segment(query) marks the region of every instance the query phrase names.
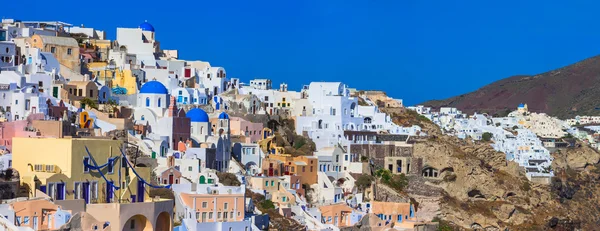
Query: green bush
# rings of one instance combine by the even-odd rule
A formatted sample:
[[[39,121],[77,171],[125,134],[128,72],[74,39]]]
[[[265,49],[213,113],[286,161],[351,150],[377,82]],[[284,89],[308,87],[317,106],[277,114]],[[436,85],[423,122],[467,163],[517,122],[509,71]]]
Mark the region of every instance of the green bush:
[[[491,141],[492,137],[493,137],[492,133],[486,132],[482,134],[482,140],[487,142]]]
[[[373,176],[365,174],[363,174],[359,176],[355,182],[355,186],[361,191],[371,186],[373,182],[374,179]]]
[[[270,200],[266,200],[261,203],[261,208],[266,209],[264,210],[273,209],[275,208],[274,203]]]

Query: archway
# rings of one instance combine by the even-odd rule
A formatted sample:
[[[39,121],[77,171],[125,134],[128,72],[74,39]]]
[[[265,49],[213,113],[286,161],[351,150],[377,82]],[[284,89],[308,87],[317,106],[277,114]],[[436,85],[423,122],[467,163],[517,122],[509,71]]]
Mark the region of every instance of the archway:
[[[144,216],[140,214],[133,216],[126,221],[123,225],[122,231],[153,231],[152,225],[148,219]]]
[[[202,175],[201,175],[199,179],[199,184],[206,184],[206,177]]]
[[[171,220],[170,216],[168,212],[163,212],[158,215],[156,222],[156,229],[154,230],[171,230]]]

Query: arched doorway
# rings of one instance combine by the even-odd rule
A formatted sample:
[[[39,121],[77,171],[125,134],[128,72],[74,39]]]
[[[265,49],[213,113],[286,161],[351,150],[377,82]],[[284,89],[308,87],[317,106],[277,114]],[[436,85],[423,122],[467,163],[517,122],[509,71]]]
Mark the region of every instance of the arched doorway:
[[[152,225],[148,219],[144,216],[139,214],[133,216],[126,221],[123,225],[122,231],[153,231],[153,229]]]
[[[158,231],[161,230],[171,230],[171,220],[170,216],[168,212],[161,212],[157,218],[156,223],[156,229],[154,229]]]
[[[199,179],[199,184],[206,184],[206,177],[202,175],[201,175]]]

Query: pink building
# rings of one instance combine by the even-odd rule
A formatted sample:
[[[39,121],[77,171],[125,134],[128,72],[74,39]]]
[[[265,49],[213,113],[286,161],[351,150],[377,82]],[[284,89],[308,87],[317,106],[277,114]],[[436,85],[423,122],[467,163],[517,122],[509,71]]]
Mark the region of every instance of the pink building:
[[[12,137],[37,137],[38,133],[33,129],[29,129],[28,126],[29,123],[28,120],[16,120],[18,121],[4,122],[0,123],[0,145],[6,146],[9,151],[12,151]]]
[[[231,135],[237,135],[246,137],[246,143],[255,143],[262,139],[261,138],[263,127],[263,123],[255,123],[251,122],[239,117],[230,117],[230,123]]]

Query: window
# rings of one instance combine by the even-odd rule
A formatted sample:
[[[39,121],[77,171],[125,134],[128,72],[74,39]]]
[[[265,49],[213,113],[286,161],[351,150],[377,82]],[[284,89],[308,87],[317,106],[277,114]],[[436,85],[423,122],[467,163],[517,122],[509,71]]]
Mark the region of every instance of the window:
[[[91,181],[90,192],[92,201],[93,200],[97,200],[98,198],[98,183],[97,181],[93,181],[92,183]]]
[[[207,202],[202,202],[202,208],[207,208]]]
[[[84,166],[84,173],[90,172],[89,171],[89,167],[88,169],[89,161],[89,157],[85,157],[83,158]]]
[[[158,101],[157,106],[160,107],[161,107],[161,98],[159,98]]]
[[[188,169],[188,171],[192,171],[192,166],[189,166]]]
[[[70,55],[72,54],[72,49],[70,48],[67,49],[67,54]],[[52,53],[54,53],[53,51]]]
[[[225,212],[223,214],[223,219],[226,220],[228,219],[228,214],[229,213]]]
[[[23,223],[24,224],[26,225],[29,224],[29,216],[24,216]]]
[[[81,199],[81,183],[79,182],[75,182],[74,185],[74,191],[75,191],[74,195],[74,199]]]
[[[83,92],[82,89],[78,89],[78,92],[79,96],[83,96]]]
[[[56,47],[51,47],[51,51],[50,49],[51,53],[55,53],[56,51]]]
[[[15,100],[15,105],[18,105],[18,100]]]
[[[221,219],[222,213],[223,212],[218,212],[217,215],[217,219]]]
[[[269,184],[269,182],[267,180],[265,183],[265,186],[268,186]]]
[[[95,97],[93,95],[93,91],[91,88],[89,91],[89,97]]]
[[[114,173],[114,168],[113,164],[114,160],[113,158],[109,158],[108,160],[108,164],[107,169],[108,173],[110,174]]]
[[[302,168],[302,172],[305,172],[306,168],[306,166],[303,166]]]
[[[224,210],[227,210],[228,208],[228,203],[224,203]]]
[[[146,97],[146,107],[150,107],[150,98],[148,97]]]
[[[274,186],[274,181],[272,179],[271,184],[271,186]]]
[[[209,212],[208,215],[208,219],[213,219],[213,212]]]
[[[135,220],[131,220],[130,225],[130,229],[135,229]]]

